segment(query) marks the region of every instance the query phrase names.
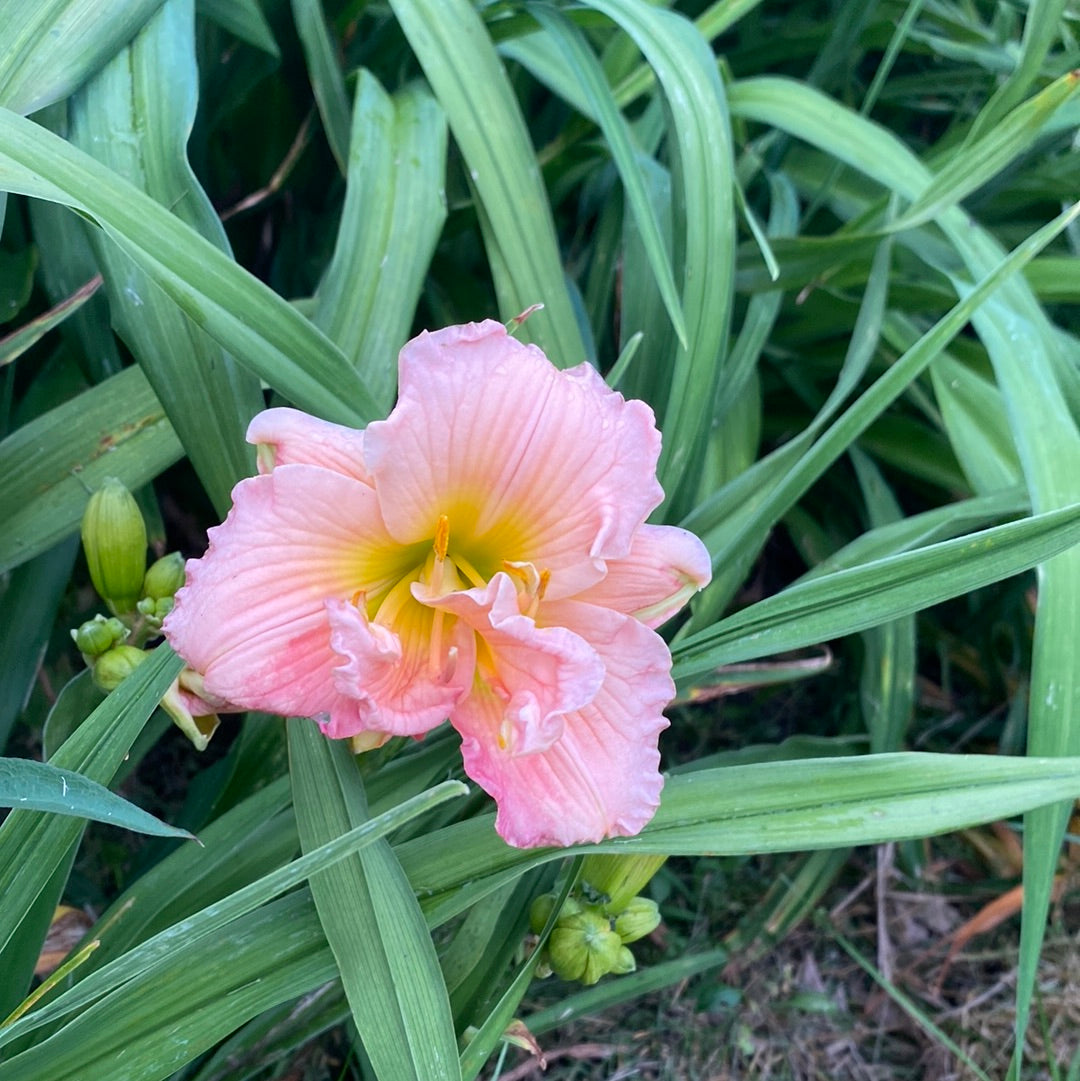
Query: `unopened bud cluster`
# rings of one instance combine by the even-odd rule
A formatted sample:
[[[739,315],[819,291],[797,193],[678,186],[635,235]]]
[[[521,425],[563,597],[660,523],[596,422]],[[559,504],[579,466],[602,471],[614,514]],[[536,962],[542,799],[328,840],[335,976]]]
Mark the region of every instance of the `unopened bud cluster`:
[[[163,619],[173,607],[173,596],[184,580],[184,561],[180,553],[170,553],[146,567],[147,533],[143,516],[131,492],[117,478],[107,478],[89,500],[81,526],[83,547],[92,583],[111,612],[110,618],[99,614],[70,633],[92,672],[95,682],[106,692],[114,689],[146,658],[145,643],[160,634]]]
[[[564,902],[546,943],[542,966],[563,979],[591,985],[607,974],[625,974],[636,970],[636,961],[628,945],[648,935],[660,925],[660,913],[654,900],[636,894],[649,880],[663,861],[663,857],[621,857],[587,857],[582,875],[582,886]],[[530,927],[534,934],[540,934],[548,922],[557,900],[555,894],[544,894],[536,899],[530,909]]]
[[[112,615],[98,614],[70,632],[76,645],[91,670],[94,681],[103,691],[112,692],[150,655],[145,645],[160,634],[163,620],[173,607],[175,593],[185,581],[185,561],[179,552],[168,553],[147,567],[147,533],[143,516],[131,492],[117,478],[106,478],[100,489],[92,494],[84,513],[81,529],[83,547],[92,583]],[[193,718],[177,690],[171,689],[161,703],[199,749],[204,747],[218,720],[214,717]],[[199,729],[197,721],[207,722]]]
[[[129,629],[120,619],[97,614],[93,619],[85,622],[78,628],[71,631],[72,638],[88,664],[92,666],[95,660],[128,637]]]

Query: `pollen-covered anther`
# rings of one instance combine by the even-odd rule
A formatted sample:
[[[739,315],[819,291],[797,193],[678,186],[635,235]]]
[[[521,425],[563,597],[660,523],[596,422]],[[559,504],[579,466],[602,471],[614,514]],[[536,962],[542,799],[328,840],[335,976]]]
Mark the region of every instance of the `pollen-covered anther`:
[[[447,556],[449,545],[449,524],[448,517],[444,514],[439,516],[434,535],[432,549],[433,554],[427,559],[426,579],[429,587],[434,595],[441,595],[447,591],[446,583],[447,573]]]
[[[437,560],[441,561],[445,559],[448,551],[449,543],[449,521],[447,515],[441,514],[437,522],[433,544],[433,548]]]

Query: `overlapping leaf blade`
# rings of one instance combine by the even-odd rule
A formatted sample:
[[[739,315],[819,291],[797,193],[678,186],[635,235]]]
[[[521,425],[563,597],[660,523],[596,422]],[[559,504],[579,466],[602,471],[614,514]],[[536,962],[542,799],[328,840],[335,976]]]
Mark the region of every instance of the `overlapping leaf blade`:
[[[667,104],[666,114],[674,151],[673,188],[675,262],[682,287],[682,305],[687,327],[687,346],[678,348],[673,361],[668,396],[661,409],[663,429],[667,434],[658,474],[670,500],[679,505],[678,492],[701,455],[730,323],[734,273],[734,163],[725,95],[707,45],[690,23],[674,13],[622,0],[596,0],[590,5],[609,16],[632,37],[655,71]]]
[[[173,0],[151,19],[137,37],[76,94],[69,107],[71,141],[155,199],[228,254],[224,231],[185,157],[185,143],[194,119],[197,93],[193,3]],[[106,280],[113,322],[143,368],[221,517],[225,516],[234,484],[254,470],[254,452],[243,440],[247,424],[263,404],[257,377],[238,367],[215,340],[189,320],[170,298],[156,288],[146,273],[96,229],[92,238]]]
[[[218,934],[242,925],[252,913],[348,855],[373,844],[414,817],[463,792],[460,783],[451,781],[402,803],[253,882],[165,928],[85,978],[60,997],[0,1031],[0,1045],[10,1043],[23,1034],[98,1001],[120,1010],[130,993],[129,985],[153,980],[181,945],[207,957],[217,956],[223,968],[228,966],[228,950],[219,946]],[[325,936],[315,923],[306,935],[310,949],[325,950]],[[110,1054],[120,1057],[125,1044],[124,1028],[111,1036]],[[272,952],[262,960],[266,970],[272,969],[275,959]],[[178,986],[171,993],[182,1000],[183,988]],[[300,892],[306,906],[311,904],[306,890]],[[254,807],[265,806],[266,800],[259,799]],[[51,1049],[60,1055],[66,1054],[62,1048]],[[107,924],[100,929],[107,939]],[[298,985],[297,994],[307,989]]]
[[[306,889],[270,903],[236,923],[220,928],[198,941],[178,944],[157,968],[134,978],[124,994],[104,998],[67,1026],[62,1039],[43,1042],[15,1056],[0,1067],[4,1081],[37,1081],[46,1075],[55,1081],[160,1081],[257,1014],[333,977],[333,959],[317,931],[317,917]]]
[[[450,1006],[434,948],[407,879],[387,842],[377,842],[360,854],[312,877],[311,888],[326,936],[335,957],[363,1046],[381,1081],[436,1081],[460,1076]],[[312,726],[293,725],[290,729],[290,762],[299,832],[305,850],[325,843],[366,819],[366,803],[355,761],[343,744],[329,742]]]
[[[32,122],[0,108],[0,188],[67,205],[90,216],[193,320],[228,350],[241,364],[260,375],[299,406],[333,421],[358,424],[378,413],[360,378],[338,349],[299,312],[160,205],[90,158]]]
[[[390,97],[368,71],[358,72],[347,164],[347,191],[333,256],[319,285],[313,319],[361,373],[370,392],[386,412],[392,404],[396,385],[396,358],[409,333],[428,266],[446,216],[444,186],[447,142],[446,121],[438,104],[417,86]]]
[[[627,204],[634,217],[659,290],[677,336],[684,347],[688,346],[686,326],[665,243],[655,209],[647,194],[630,129],[615,103],[601,66],[580,31],[558,10],[543,4],[533,4],[530,9],[563,57],[569,70],[577,78],[581,93],[588,105],[588,112],[600,125],[623,183]]]
[[[975,315],[975,327],[986,345],[1000,386],[1008,404],[1012,427],[1035,510],[1046,510],[1076,500],[1080,473],[1080,440],[1056,374],[1057,340],[1029,288],[1015,279],[1004,286],[1002,294]],[[933,188],[931,174],[906,148],[874,125],[854,117],[807,87],[765,78],[743,85],[738,108],[822,146],[880,183],[914,200]],[[1029,749],[1034,753],[1070,753],[1080,746],[1080,680],[1075,651],[1065,645],[1075,636],[1080,615],[1080,554],[1075,549],[1041,568],[1029,718]],[[1064,805],[1035,813],[1029,826],[1025,877],[1027,896],[1021,946],[1021,980],[1018,986],[1018,1046],[1022,1045],[1058,846],[1067,816]],[[967,274],[953,273],[953,282],[962,294],[970,290],[970,280],[1001,264],[1001,248],[955,209],[941,211],[937,220],[967,267]]]
[[[51,760],[53,765],[78,772],[99,783],[108,783],[181,665],[169,648],[162,647],[94,711]],[[25,911],[39,893],[70,844],[82,831],[82,821],[38,812],[12,812],[0,826],[0,886],[6,901],[0,913],[0,951],[6,945]]]
[[[162,5],[163,0],[109,0],[105,7],[97,0],[7,0],[4,7],[5,45],[0,62],[0,105],[20,113],[32,113],[67,96],[126,44]]]
[[[9,569],[42,552],[77,530],[90,493],[108,476],[116,476],[134,491],[181,457],[183,450],[144,374],[133,367],[26,424],[0,443],[0,468],[6,480],[0,490],[0,515],[6,526],[0,533],[0,568]]]
[[[393,0],[391,6],[446,115],[450,128],[464,158],[481,213],[488,226],[491,264],[503,319],[510,319],[538,302],[545,306],[523,325],[522,335],[542,346],[556,365],[563,367],[579,363],[588,356],[565,284],[551,212],[527,129],[503,67],[479,15],[466,0]]]
[[[656,818],[636,837],[610,840],[599,851],[694,855],[704,853],[731,855],[812,850],[934,835],[1021,813],[1080,790],[1080,758],[1045,759],[992,756],[901,753],[837,759],[802,759],[686,772],[668,779]],[[491,829],[491,817],[481,816],[405,843],[396,850],[431,923],[440,924],[527,869],[582,849],[514,850],[502,844]]]
[[[275,57],[280,56],[280,50],[257,0],[197,0],[196,8],[199,14],[212,19],[241,39]]]

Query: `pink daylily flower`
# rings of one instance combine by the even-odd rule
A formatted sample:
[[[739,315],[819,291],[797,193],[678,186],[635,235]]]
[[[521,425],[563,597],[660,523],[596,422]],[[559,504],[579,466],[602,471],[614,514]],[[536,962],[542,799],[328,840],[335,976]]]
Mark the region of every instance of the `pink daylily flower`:
[[[663,497],[655,472],[661,442],[650,408],[610,390],[589,364],[559,372],[538,348],[512,340],[501,324],[489,321],[418,335],[400,353],[399,401],[387,419],[356,432],[289,409],[271,409],[254,418],[247,437],[259,446],[260,475],[237,484],[229,518],[211,532],[208,554],[188,563],[188,577],[164,626],[167,639],[198,676],[199,696],[211,705],[314,717],[329,737],[361,737],[368,746],[389,735],[419,736],[448,719],[461,735],[465,770],[497,802],[497,832],[515,846],[566,845],[637,833],[653,816],[662,789],[657,742],[673,692],[670,652],[654,628],[678,611],[710,578],[710,560],[700,540],[681,529],[644,523]]]

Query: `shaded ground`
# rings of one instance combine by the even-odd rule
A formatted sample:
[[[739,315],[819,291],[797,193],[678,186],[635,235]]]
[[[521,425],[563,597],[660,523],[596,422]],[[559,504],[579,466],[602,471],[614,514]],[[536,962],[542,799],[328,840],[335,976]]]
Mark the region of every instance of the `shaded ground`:
[[[517,1053],[507,1059],[501,1074],[491,1070],[484,1076],[507,1081],[745,1081],[880,1081],[906,1078],[935,1081],[1004,1077],[1012,1044],[1018,919],[1014,917],[970,940],[950,958],[949,949],[972,916],[984,912],[987,895],[952,896],[956,883],[943,881],[916,891],[891,866],[874,867],[874,853],[864,852],[864,877],[831,896],[818,913],[782,942],[753,961],[735,954],[725,969],[546,1035],[540,1040],[549,1066],[546,1071]],[[1068,933],[1069,911],[1058,907],[1040,965],[1038,1004],[1028,1038],[1024,1079],[1076,1077],[1080,1059],[1080,936]],[[891,983],[897,994],[891,996],[845,948],[845,944]]]

